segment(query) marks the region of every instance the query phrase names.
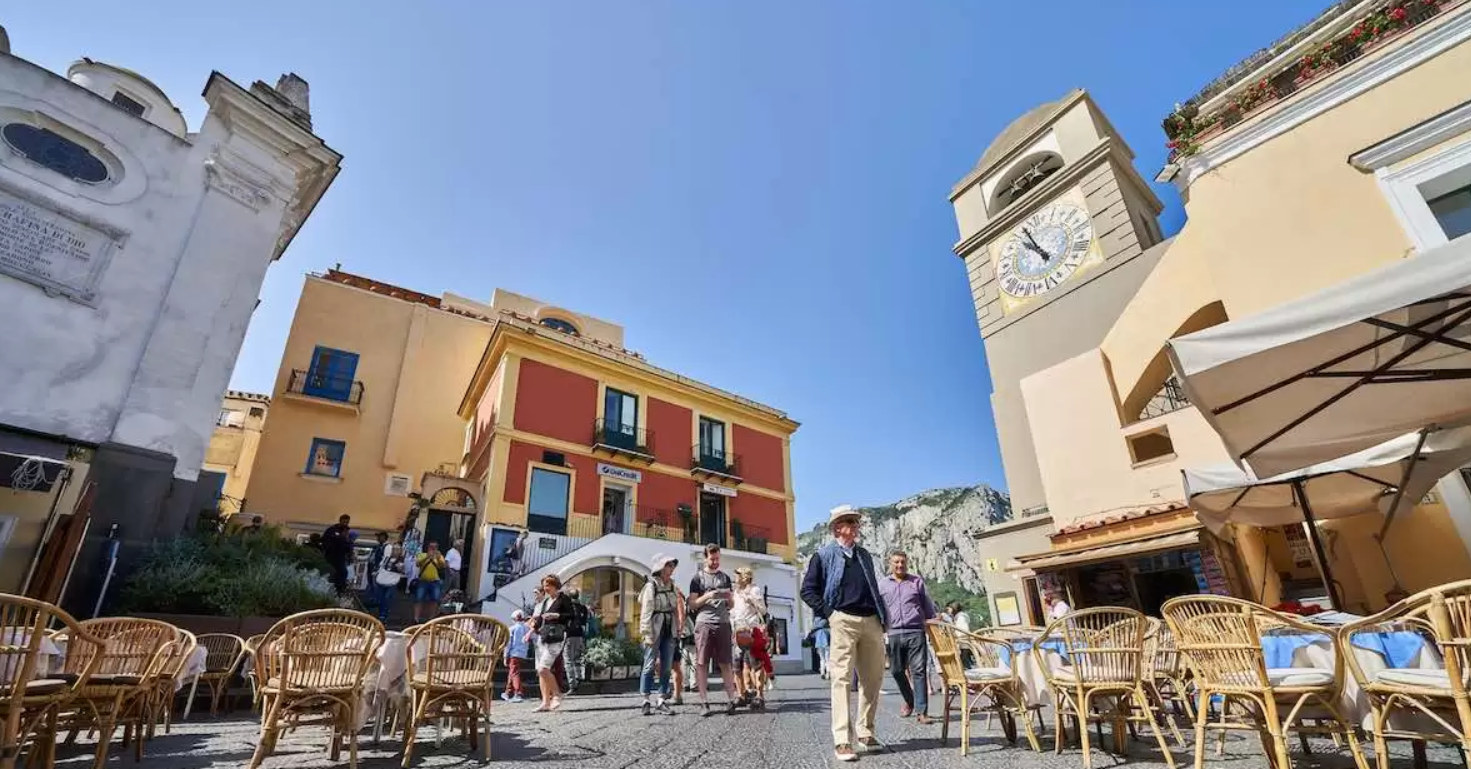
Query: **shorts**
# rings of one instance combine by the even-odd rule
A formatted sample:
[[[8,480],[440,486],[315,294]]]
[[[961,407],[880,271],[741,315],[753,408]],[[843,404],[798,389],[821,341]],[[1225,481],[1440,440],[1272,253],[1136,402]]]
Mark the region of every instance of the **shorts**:
[[[564,642],[557,643],[538,643],[536,650],[536,670],[541,671],[552,671],[563,654]]]
[[[421,580],[418,581],[415,593],[416,601],[422,603],[436,603],[441,599],[443,582],[437,580],[433,581]]]
[[[727,622],[716,624],[700,624],[696,626],[695,643],[697,665],[708,665],[712,660],[718,665],[731,665],[733,652],[734,644],[732,628]]]

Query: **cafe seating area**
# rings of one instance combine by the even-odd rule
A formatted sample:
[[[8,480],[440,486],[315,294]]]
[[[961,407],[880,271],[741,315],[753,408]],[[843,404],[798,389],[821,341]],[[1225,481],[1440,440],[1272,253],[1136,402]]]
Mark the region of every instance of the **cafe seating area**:
[[[1471,752],[1471,583],[1470,579],[1422,591],[1373,616],[1360,617],[1334,612],[1299,618],[1240,599],[1206,595],[1183,596],[1166,602],[1158,619],[1124,608],[1095,608],[1071,612],[1043,627],[984,628],[970,633],[936,620],[927,627],[945,690],[943,740],[947,739],[952,702],[958,702],[962,756],[970,750],[972,715],[998,716],[1008,743],[1016,745],[1020,723],[1034,752],[1042,749],[1033,718],[1045,708],[1051,712],[1054,747],[1059,754],[1077,746],[1084,769],[1094,766],[1093,750],[1103,748],[1123,757],[1132,741],[1153,741],[1167,765],[1176,766],[1173,750],[1189,751],[1195,769],[1223,749],[1227,731],[1256,733],[1268,764],[1276,769],[1305,765],[1315,747],[1330,745],[1348,754],[1359,769],[1390,769],[1390,741],[1410,742],[1416,768],[1425,766],[1425,744],[1440,743]]]
[[[432,727],[437,742],[457,728],[484,761],[490,758],[490,719],[494,675],[509,635],[503,623],[481,615],[447,615],[400,633],[387,631],[376,618],[352,610],[330,609],[300,613],[280,620],[268,633],[247,640],[225,634],[198,635],[158,620],[116,617],[78,621],[56,606],[19,596],[0,594],[0,769],[56,766],[58,744],[73,744],[80,734],[97,740],[92,766],[101,769],[116,746],[144,764],[147,744],[190,716],[196,696],[206,696],[211,717],[229,706],[232,685],[248,686],[261,733],[249,766],[259,768],[284,733],[311,727],[325,728],[324,750],[334,762],[345,756],[347,765],[356,768],[359,736],[369,728],[375,742],[398,735],[403,739],[404,767],[411,766],[413,743],[424,727]]]

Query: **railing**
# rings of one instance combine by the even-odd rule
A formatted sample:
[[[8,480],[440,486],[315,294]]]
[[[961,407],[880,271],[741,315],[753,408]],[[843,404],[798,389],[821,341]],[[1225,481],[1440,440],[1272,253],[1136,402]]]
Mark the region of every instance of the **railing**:
[[[596,419],[593,428],[592,446],[606,448],[614,451],[637,454],[644,456],[652,456],[653,436],[648,430],[616,422],[610,422],[604,419]]]
[[[699,543],[699,518],[692,513],[684,514],[664,509],[640,508],[634,531],[636,536],[652,539],[658,539],[694,545]]]
[[[1164,415],[1189,406],[1190,403],[1181,384],[1175,376],[1171,375],[1164,383],[1161,388],[1142,409],[1139,415],[1140,421]]]
[[[718,474],[733,478],[739,478],[739,455],[731,453],[723,449],[711,447],[701,443],[696,443],[693,447],[693,457],[692,470]]]
[[[365,389],[361,381],[312,370],[293,370],[288,385],[288,392],[301,395],[355,405],[360,405]]]
[[[746,523],[739,520],[732,520],[729,525],[730,531],[730,545],[732,549],[755,553],[768,554],[768,549],[771,539],[771,531],[767,528]]]

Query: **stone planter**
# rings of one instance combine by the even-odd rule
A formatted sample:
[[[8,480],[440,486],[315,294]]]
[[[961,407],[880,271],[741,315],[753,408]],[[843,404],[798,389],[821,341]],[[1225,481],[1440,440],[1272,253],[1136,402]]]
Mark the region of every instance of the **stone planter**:
[[[611,669],[605,668],[594,668],[590,670],[589,680],[609,681],[611,677]]]
[[[195,634],[220,633],[230,634],[245,638],[265,633],[282,618],[260,617],[225,617],[210,615],[140,613],[135,615],[140,618],[164,621]]]

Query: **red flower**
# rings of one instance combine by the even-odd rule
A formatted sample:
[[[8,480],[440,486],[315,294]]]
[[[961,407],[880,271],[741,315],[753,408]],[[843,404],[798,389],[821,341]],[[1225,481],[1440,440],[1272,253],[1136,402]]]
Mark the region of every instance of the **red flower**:
[[[1397,22],[1402,21],[1406,18],[1407,14],[1406,10],[1402,7],[1397,7],[1389,12],[1390,18]]]
[[[1176,149],[1179,145],[1179,140],[1169,140],[1166,145],[1168,149]]]

